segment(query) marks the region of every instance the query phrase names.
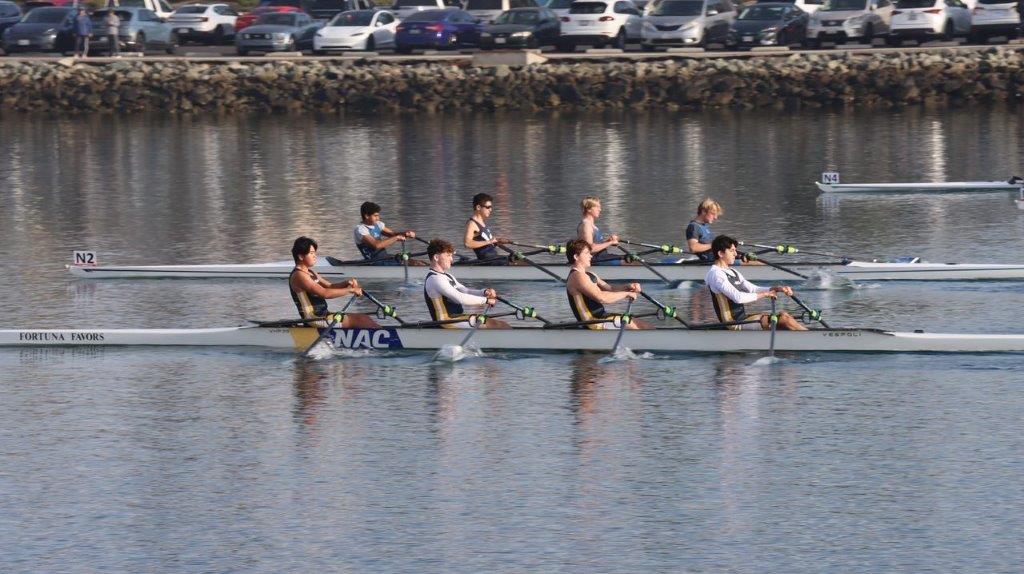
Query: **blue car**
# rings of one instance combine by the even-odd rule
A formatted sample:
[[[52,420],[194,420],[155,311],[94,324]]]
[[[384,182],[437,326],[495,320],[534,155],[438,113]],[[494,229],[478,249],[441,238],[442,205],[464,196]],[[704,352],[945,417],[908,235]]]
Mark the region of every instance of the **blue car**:
[[[2,35],[3,31],[12,26],[20,21],[23,15],[20,6],[13,2],[5,0],[0,0],[0,35]]]
[[[409,53],[414,49],[455,49],[468,46],[477,46],[482,28],[467,11],[454,8],[415,12],[402,21],[398,27],[395,39],[396,51],[405,54]]]
[[[4,52],[10,54],[15,52],[44,51],[66,52],[74,49],[74,25],[75,9],[71,7],[38,7],[32,9],[16,24],[3,31],[2,43]]]

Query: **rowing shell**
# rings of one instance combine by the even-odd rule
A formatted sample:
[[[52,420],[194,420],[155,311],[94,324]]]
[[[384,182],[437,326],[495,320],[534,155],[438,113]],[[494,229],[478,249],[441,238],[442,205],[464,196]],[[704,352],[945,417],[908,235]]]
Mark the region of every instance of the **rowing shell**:
[[[227,328],[181,329],[0,330],[0,346],[228,346],[304,350],[316,340],[321,331],[313,327],[274,327],[245,326]],[[774,348],[779,351],[909,352],[1024,352],[1024,335],[1008,334],[954,334],[911,332],[893,332],[865,329],[829,329],[804,331],[781,331],[776,333]],[[736,352],[765,351],[769,345],[769,333],[753,331],[719,331],[665,328],[625,332],[623,345],[637,351],[670,352]],[[482,349],[509,351],[608,351],[615,345],[617,330],[547,329],[535,328],[481,330],[475,334],[474,345]],[[459,345],[466,331],[455,329],[399,328],[333,329],[324,339],[338,349],[435,350],[447,345]]]
[[[983,182],[970,182],[911,183],[892,183],[836,184],[818,182],[814,183],[822,193],[945,193],[968,192],[1015,192],[1021,188],[1021,184],[1015,184],[1004,181],[993,181]]]
[[[787,269],[806,276],[832,274],[862,281],[901,280],[997,280],[1024,279],[1024,264],[898,263],[853,261],[848,263],[814,263],[786,264]],[[67,266],[73,276],[98,279],[111,278],[287,278],[295,266],[291,261],[259,264],[123,266]],[[409,280],[424,280],[428,267],[352,265],[333,266],[321,259],[314,268],[319,273],[330,280],[356,277],[362,280],[404,280],[407,272]],[[552,280],[550,276],[537,269],[527,266],[490,266],[456,265],[451,270],[460,280],[479,281],[507,281]],[[706,264],[679,263],[675,264],[654,264],[650,265],[670,281],[703,281],[708,269]],[[604,279],[610,281],[658,279],[653,272],[643,266],[600,266],[593,269]],[[801,279],[798,275],[766,265],[742,267],[744,276],[751,281],[795,281]],[[544,266],[564,279],[568,274],[568,266],[556,264]]]

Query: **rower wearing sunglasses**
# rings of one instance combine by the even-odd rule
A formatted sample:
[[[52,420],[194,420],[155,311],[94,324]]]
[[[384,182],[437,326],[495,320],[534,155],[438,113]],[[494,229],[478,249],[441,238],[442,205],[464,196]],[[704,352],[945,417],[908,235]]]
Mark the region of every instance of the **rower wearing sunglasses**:
[[[473,198],[473,216],[467,221],[464,236],[464,246],[473,250],[477,258],[477,265],[510,265],[509,257],[501,253],[497,246],[509,243],[506,238],[495,236],[493,232],[488,226],[486,222],[493,210],[493,199],[488,193],[478,193]]]

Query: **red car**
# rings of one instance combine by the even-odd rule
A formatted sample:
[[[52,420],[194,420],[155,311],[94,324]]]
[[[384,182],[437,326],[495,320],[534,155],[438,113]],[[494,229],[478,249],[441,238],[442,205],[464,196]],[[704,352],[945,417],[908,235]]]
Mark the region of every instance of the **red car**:
[[[283,6],[259,6],[255,8],[250,12],[238,16],[234,27],[237,32],[251,25],[262,15],[270,13],[293,12],[302,12],[301,8],[294,6],[281,5]]]

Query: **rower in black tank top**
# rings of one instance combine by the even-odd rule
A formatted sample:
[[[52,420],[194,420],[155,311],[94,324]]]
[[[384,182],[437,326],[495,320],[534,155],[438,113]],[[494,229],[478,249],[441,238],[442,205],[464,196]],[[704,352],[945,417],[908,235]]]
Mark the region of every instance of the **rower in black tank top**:
[[[487,265],[504,265],[508,263],[508,259],[501,256],[494,244],[473,249],[476,256],[479,261],[488,261]],[[473,218],[467,220],[477,227],[477,233],[473,236],[473,240],[478,241],[489,241],[494,239],[494,235],[487,225]]]
[[[605,318],[608,316],[603,304],[581,294],[573,295],[567,291],[567,295],[570,306],[577,321],[586,321]],[[597,275],[589,271],[585,273],[594,284],[598,283]],[[573,267],[569,272],[571,274],[579,271]],[[590,328],[604,328],[598,325]]]
[[[310,319],[324,317],[328,314],[328,304],[326,299],[320,296],[304,292],[298,292],[292,287],[291,278],[299,269],[296,267],[291,272],[289,276],[289,288],[291,296],[302,319]],[[310,277],[315,282],[319,282],[319,277],[317,273],[311,270],[306,270]]]

